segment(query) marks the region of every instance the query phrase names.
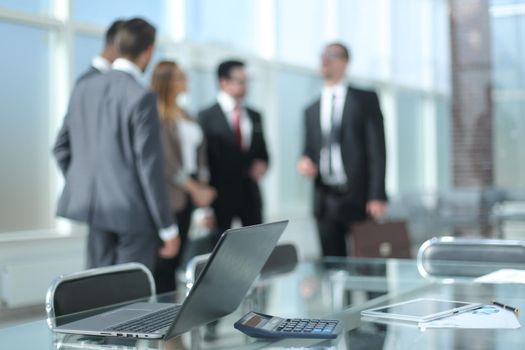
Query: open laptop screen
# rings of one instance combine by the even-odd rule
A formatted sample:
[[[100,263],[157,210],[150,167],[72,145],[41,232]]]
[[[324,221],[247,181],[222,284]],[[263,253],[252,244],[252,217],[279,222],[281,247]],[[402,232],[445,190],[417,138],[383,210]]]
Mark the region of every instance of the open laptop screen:
[[[282,221],[273,223],[251,226],[228,230],[221,237],[211,255],[209,260],[204,269],[195,283],[177,316],[175,322],[166,335],[166,339],[181,334],[198,325],[205,324],[233,312],[240,304],[270,255],[287,225],[288,221]]]

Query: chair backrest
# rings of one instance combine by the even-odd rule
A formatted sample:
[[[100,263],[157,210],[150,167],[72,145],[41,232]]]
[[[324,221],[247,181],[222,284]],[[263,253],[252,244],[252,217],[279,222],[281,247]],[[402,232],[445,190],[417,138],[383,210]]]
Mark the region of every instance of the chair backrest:
[[[268,275],[276,273],[281,273],[288,272],[294,269],[298,262],[298,253],[295,245],[289,243],[284,244],[280,244],[275,247],[267,261],[263,267],[261,271],[261,275]]]
[[[417,258],[417,264],[419,272],[424,276],[437,277],[476,277],[504,268],[510,268],[525,267],[525,241],[485,239],[469,239],[449,237],[435,237],[422,244],[418,251]]]
[[[197,255],[190,259],[186,266],[185,273],[185,279],[187,290],[191,289],[194,283],[200,274],[203,270],[208,260],[212,253],[206,253],[208,254]]]
[[[267,275],[275,273],[282,273],[290,271],[298,264],[298,255],[296,247],[292,244],[280,244],[275,247],[261,271],[261,275]],[[189,290],[204,268],[211,254],[203,254],[193,257],[187,264],[185,272],[186,285]]]
[[[91,269],[57,277],[49,286],[46,296],[46,311],[48,318],[48,323],[51,328],[86,316],[86,313],[79,317],[75,315],[77,313],[123,303],[154,296],[155,292],[155,285],[152,273],[143,265],[136,262]]]

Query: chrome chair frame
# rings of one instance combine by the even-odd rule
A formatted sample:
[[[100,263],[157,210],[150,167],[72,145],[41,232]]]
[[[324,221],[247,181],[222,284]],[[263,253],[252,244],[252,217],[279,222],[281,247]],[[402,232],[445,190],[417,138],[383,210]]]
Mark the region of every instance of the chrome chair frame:
[[[466,246],[476,246],[480,248],[501,247],[507,247],[510,249],[516,249],[521,248],[523,251],[523,266],[521,266],[521,262],[506,261],[503,259],[496,261],[493,259],[487,259],[482,257],[478,260],[461,258],[449,261],[459,262],[466,261],[474,263],[497,263],[501,264],[501,267],[512,267],[516,266],[525,267],[525,241],[515,240],[483,239],[477,239],[459,238],[447,236],[441,237],[434,237],[424,242],[418,250],[416,261],[418,270],[421,275],[426,278],[434,278],[452,280],[456,279],[459,277],[468,277],[466,276],[436,276],[428,272],[425,266],[425,261],[428,259],[424,256],[429,248],[436,245],[448,245],[455,247],[463,245]]]
[[[123,264],[85,270],[68,274],[58,276],[53,280],[48,288],[46,295],[45,306],[47,317],[47,322],[50,329],[56,328],[56,314],[54,302],[57,289],[63,284],[67,282],[101,275],[110,274],[135,270],[142,270],[148,279],[150,288],[150,297],[154,297],[156,293],[155,281],[152,274],[148,268],[142,264],[138,263],[127,263]]]
[[[196,279],[201,271],[197,271],[200,269],[206,264],[208,260],[212,253],[206,253],[208,254],[197,255],[190,259],[186,267],[185,272],[185,284],[187,288],[188,292],[192,287]]]

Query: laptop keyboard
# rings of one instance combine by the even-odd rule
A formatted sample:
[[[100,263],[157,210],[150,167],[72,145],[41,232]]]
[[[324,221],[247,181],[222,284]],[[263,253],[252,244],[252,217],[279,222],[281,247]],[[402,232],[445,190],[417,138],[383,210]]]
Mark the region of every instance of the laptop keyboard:
[[[154,312],[120,324],[109,327],[104,331],[118,331],[134,333],[151,333],[168,326],[172,323],[175,316],[180,309],[181,305],[174,305],[174,306]]]

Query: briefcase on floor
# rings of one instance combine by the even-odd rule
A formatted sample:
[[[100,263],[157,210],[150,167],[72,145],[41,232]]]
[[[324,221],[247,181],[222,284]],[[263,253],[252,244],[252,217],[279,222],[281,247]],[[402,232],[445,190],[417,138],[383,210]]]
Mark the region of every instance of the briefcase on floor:
[[[347,251],[350,252],[352,257],[380,258],[411,258],[410,247],[410,243],[406,221],[387,221],[383,222],[365,221],[351,225],[351,230],[347,236]]]

